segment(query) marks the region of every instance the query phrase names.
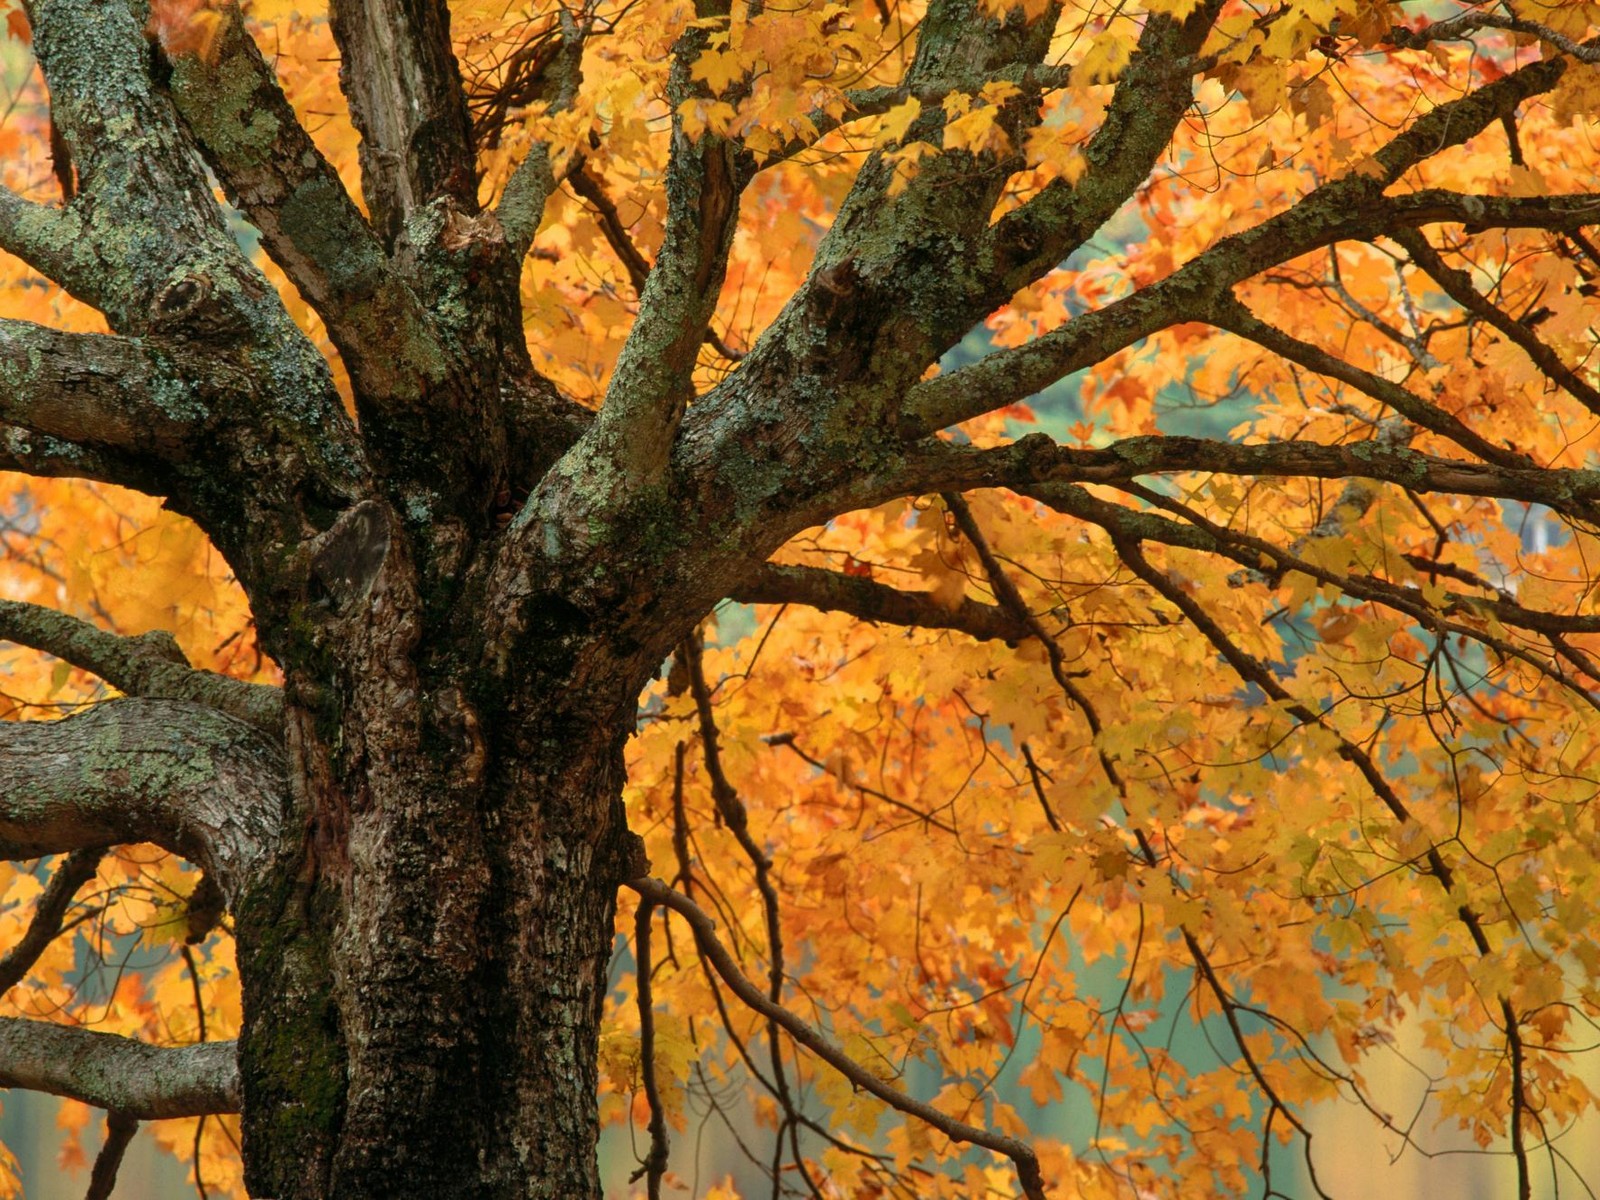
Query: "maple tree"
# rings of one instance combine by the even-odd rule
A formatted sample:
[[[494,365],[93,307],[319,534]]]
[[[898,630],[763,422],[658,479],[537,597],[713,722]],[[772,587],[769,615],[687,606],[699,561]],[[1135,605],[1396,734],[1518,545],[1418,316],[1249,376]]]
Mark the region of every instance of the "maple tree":
[[[637,1135],[636,1191],[684,1195],[667,1153],[693,1114],[722,1121],[740,1093],[765,1144],[725,1127],[782,1195],[859,1196],[1324,1194],[1330,1156],[1313,1114],[1334,1101],[1365,1107],[1376,1130],[1418,1144],[1438,1117],[1512,1163],[1519,1194],[1582,1176],[1560,1140],[1594,1106],[1582,1061],[1600,1011],[1595,758],[1600,749],[1595,333],[1600,4],[1023,0],[822,2],[343,0],[326,12],[272,0],[28,0],[10,5],[0,75],[0,408],[8,716],[0,726],[1,1083],[63,1095],[70,1162],[94,1108],[107,1112],[89,1194],[106,1196],[138,1122],[188,1162],[202,1191],[285,1197],[600,1197],[596,1141],[608,1122]],[[1428,1122],[1392,1110],[1373,1067],[1404,1035],[1427,1053]],[[1209,1058],[1174,1048],[1179,1023],[1205,1033]]]

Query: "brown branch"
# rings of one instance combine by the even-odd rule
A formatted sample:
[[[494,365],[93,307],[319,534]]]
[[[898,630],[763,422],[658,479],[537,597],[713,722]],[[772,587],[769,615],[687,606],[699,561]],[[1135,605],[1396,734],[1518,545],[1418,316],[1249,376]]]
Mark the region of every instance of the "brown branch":
[[[1031,635],[1031,628],[1004,609],[963,598],[957,605],[944,605],[927,593],[903,591],[862,576],[851,576],[817,567],[765,564],[729,592],[729,598],[739,602],[757,604],[800,604],[820,610],[845,612],[868,621],[912,627],[955,630],[981,640],[1020,641]]]
[[[887,472],[840,490],[837,501],[849,507],[868,507],[895,497],[978,487],[1030,487],[1045,483],[1122,483],[1138,477],[1191,472],[1251,477],[1341,479],[1364,478],[1390,483],[1420,493],[1437,492],[1539,503],[1580,520],[1595,521],[1600,501],[1600,473],[1558,468],[1514,468],[1438,457],[1371,441],[1335,445],[1297,441],[1245,444],[1173,435],[1126,438],[1101,449],[1076,449],[1060,446],[1044,434],[1031,434],[1013,443],[993,449],[979,449],[928,439],[909,447],[898,473]]]
[[[763,740],[770,746],[787,748],[812,767],[838,780],[850,789],[875,798],[906,813],[926,825],[953,836],[958,833],[955,827],[935,817],[929,812],[900,800],[880,790],[838,773],[825,762],[814,757],[800,747],[792,730],[766,736]]]
[[[1112,759],[1100,745],[1102,726],[1096,709],[1066,667],[1059,645],[1027,607],[1019,591],[1004,570],[962,496],[947,491],[942,497],[956,519],[958,526],[976,551],[1003,610],[1014,619],[1025,624],[1032,635],[1045,649],[1053,678],[1069,703],[1084,714],[1102,771],[1114,788],[1126,799],[1125,785]],[[1154,863],[1155,857],[1141,830],[1138,835],[1149,860]],[[1046,808],[1047,814],[1054,826],[1054,818]],[[1031,755],[1028,760],[1032,770]]]
[[[1600,617],[1549,614],[1527,609],[1507,599],[1495,600],[1446,591],[1444,605],[1432,608],[1417,590],[1369,575],[1342,575],[1257,537],[1218,525],[1180,502],[1139,485],[1127,485],[1126,490],[1146,503],[1181,515],[1188,525],[1100,500],[1074,485],[1026,489],[1026,493],[1056,509],[1095,523],[1113,534],[1224,555],[1251,572],[1266,568],[1273,581],[1294,570],[1356,598],[1383,605],[1403,613],[1425,628],[1469,638],[1509,659],[1520,660],[1599,710],[1600,698],[1530,652],[1487,631],[1447,619],[1448,613],[1489,614],[1501,622],[1544,635],[1563,657],[1591,675],[1596,674],[1582,656],[1558,641],[1565,632],[1600,632]]]
[[[590,432],[573,452],[580,460],[572,468],[606,481],[606,491],[624,498],[655,482],[665,469],[693,388],[693,373],[718,300],[738,220],[741,186],[735,146],[729,139],[706,131],[693,139],[684,132],[680,106],[694,97],[709,96],[706,86],[691,79],[691,63],[709,46],[708,31],[697,22],[683,31],[674,48],[667,92],[673,107],[673,130],[663,186],[668,202],[661,250],[640,291],[639,313],[619,353],[603,405]]]
[[[1465,40],[1473,31],[1486,28],[1518,33],[1539,38],[1566,54],[1586,63],[1600,63],[1600,47],[1593,41],[1580,43],[1542,23],[1491,12],[1473,11],[1429,24],[1416,31],[1399,25],[1391,29],[1386,41],[1402,49],[1420,48],[1436,41]]]
[[[640,1027],[640,1068],[650,1114],[648,1126],[651,1147],[641,1166],[630,1175],[630,1184],[646,1175],[648,1200],[660,1200],[661,1179],[668,1165],[669,1145],[663,1106],[657,1083],[654,1058],[654,1028],[652,990],[651,926],[655,905],[647,898],[640,903],[635,920],[636,998]]]
[[[26,859],[78,849],[148,841],[181,855],[213,875],[231,902],[236,902],[275,848],[284,809],[285,765],[282,746],[243,722],[191,703],[124,698],[54,722],[0,722],[0,857]]]
[[[373,396],[416,395],[438,375],[443,354],[439,337],[417,297],[392,268],[382,244],[353,202],[335,170],[309,137],[234,5],[218,9],[222,22],[212,57],[186,55],[173,64],[171,96],[229,198],[261,233],[263,246],[322,319],[358,393]],[[263,130],[271,130],[270,142],[262,143]]]
[[[1027,397],[1068,374],[1169,325],[1207,318],[1208,306],[1245,278],[1338,240],[1376,238],[1394,229],[1452,220],[1480,228],[1525,223],[1564,229],[1594,222],[1600,202],[1591,196],[1521,199],[1462,195],[1434,189],[1390,198],[1383,192],[1415,163],[1465,141],[1529,97],[1551,89],[1562,75],[1566,64],[1553,60],[1532,64],[1425,114],[1370,158],[1371,171],[1352,171],[1319,187],[1281,214],[1221,241],[1163,279],[1101,309],[1081,315],[1024,346],[995,353],[974,364],[912,386],[903,405],[902,432],[911,435],[936,430]],[[997,235],[1027,212],[1027,206],[996,224]]]
[[[1339,757],[1355,766],[1373,792],[1395,818],[1403,824],[1415,821],[1407,806],[1366,751],[1329,726],[1324,718],[1293,697],[1264,665],[1234,643],[1208,612],[1163,572],[1152,566],[1143,554],[1137,539],[1110,531],[1119,556],[1131,571],[1171,604],[1207,639],[1240,678],[1255,685],[1303,724],[1320,726],[1337,740]],[[1435,844],[1430,841],[1422,855],[1425,873],[1433,876],[1448,896],[1454,887],[1454,875]],[[1481,955],[1490,954],[1490,946],[1479,916],[1463,902],[1456,910]]]
[[[571,155],[559,173],[554,169],[548,143],[540,142],[531,147],[508,179],[495,213],[504,230],[512,261],[520,263],[531,248],[546,203],[562,180],[582,162],[578,155]],[[570,108],[580,86],[583,48],[591,29],[591,21],[578,24],[563,10],[558,18],[560,34],[559,50],[539,67],[539,89],[549,100],[551,114]]]
[[[920,1119],[957,1143],[970,1143],[1012,1159],[1027,1200],[1045,1200],[1045,1189],[1035,1152],[1022,1141],[959,1121],[895,1088],[853,1061],[810,1025],[770,999],[746,978],[715,935],[715,923],[697,904],[653,878],[635,878],[625,885],[653,903],[672,909],[687,921],[703,954],[739,999],[783,1028],[798,1043],[806,1047],[860,1089],[868,1092],[895,1110]]]
[[[472,129],[459,67],[450,43],[450,13],[443,0],[339,0],[330,9],[330,25],[341,54],[340,82],[361,140],[359,149],[364,193],[373,224],[384,247],[394,247],[410,214],[441,195],[451,197],[460,211],[477,212],[477,176]]]
[[[581,165],[570,173],[568,180],[576,193],[596,210],[603,236],[623,265],[636,294],[642,297],[652,266],[633,241],[614,202],[607,195],[601,183]],[[703,336],[704,342],[730,361],[742,361],[744,354],[728,346],[714,330],[708,326]]]
[[[698,716],[705,763],[717,811],[752,865],[756,887],[761,897],[768,945],[768,997],[775,1005],[781,1001],[785,976],[783,941],[779,898],[771,878],[772,861],[749,833],[747,812],[721,761],[719,732],[703,666],[702,645],[697,631],[690,634],[680,646]],[[772,1076],[778,1099],[787,1113],[795,1110],[782,1057],[777,1024],[769,1020],[768,1037]]]
[[[643,291],[652,266],[633,242],[615,204],[606,193],[601,182],[590,173],[586,164],[581,164],[569,174],[568,181],[574,192],[588,203],[597,213],[601,230],[607,242],[622,263],[637,294]]]
[[[1203,46],[1223,6],[1220,0],[1198,3],[1183,21],[1151,16],[1141,32],[1136,53],[1121,75],[1101,124],[1082,150],[1088,169],[1078,181],[1053,180],[1041,193],[998,221],[984,238],[979,255],[996,260],[997,268],[985,298],[991,308],[1057,265],[1093,235],[1136,190],[1169,147],[1176,128],[1193,102],[1193,71],[1174,70],[1174,64],[1190,63]]]
[[[215,419],[204,400],[175,405],[170,397],[197,393],[209,401],[255,394],[256,382],[231,362],[202,352],[157,350],[144,341],[110,335],[68,333],[16,319],[0,320],[0,367],[6,382],[0,390],[0,421],[34,434],[95,452],[123,455],[149,463],[155,469],[187,461]]]
[[[36,903],[34,914],[21,939],[0,958],[0,994],[8,991],[20,981],[62,929],[65,914],[80,888],[94,877],[104,851],[100,848],[86,848],[71,852],[57,869]]]
[[[1349,385],[1384,404],[1413,423],[1449,439],[1489,463],[1519,469],[1538,466],[1523,453],[1494,445],[1468,427],[1458,419],[1402,386],[1360,368],[1309,343],[1299,340],[1256,317],[1245,305],[1230,297],[1219,301],[1209,318],[1216,326],[1255,343],[1307,369]]]
[[[95,1160],[84,1200],[109,1200],[115,1187],[118,1172],[126,1150],[137,1132],[139,1121],[125,1112],[112,1111],[107,1113],[105,1139]]]

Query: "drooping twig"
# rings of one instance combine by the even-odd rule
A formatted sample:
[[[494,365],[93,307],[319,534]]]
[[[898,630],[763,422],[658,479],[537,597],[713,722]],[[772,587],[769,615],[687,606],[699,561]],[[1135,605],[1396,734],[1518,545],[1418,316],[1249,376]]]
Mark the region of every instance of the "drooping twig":
[[[700,907],[659,880],[645,877],[628,881],[626,885],[646,899],[675,911],[689,923],[703,954],[726,983],[743,1002],[782,1027],[795,1040],[845,1076],[854,1086],[868,1092],[894,1109],[920,1119],[958,1143],[971,1143],[1007,1157],[1014,1163],[1027,1200],[1045,1200],[1045,1190],[1036,1154],[1026,1143],[949,1117],[930,1105],[908,1095],[861,1067],[807,1023],[770,999],[744,975],[715,934],[715,923]]]

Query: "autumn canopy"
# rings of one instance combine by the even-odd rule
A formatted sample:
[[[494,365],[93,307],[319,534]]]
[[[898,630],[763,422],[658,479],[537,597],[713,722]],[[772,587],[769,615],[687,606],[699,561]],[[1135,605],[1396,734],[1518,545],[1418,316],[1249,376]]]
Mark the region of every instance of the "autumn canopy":
[[[1600,257],[1600,4],[1565,0],[1061,0],[335,0],[0,0],[0,670],[0,1084],[63,1096],[61,1165],[103,1198],[143,1123],[207,1195],[382,1200],[395,1198],[1364,1196],[1352,1160],[1459,1152],[1504,1195],[1593,1194],[1600,980],[1600,375],[1595,364]],[[0,1195],[28,1185],[3,1158]]]

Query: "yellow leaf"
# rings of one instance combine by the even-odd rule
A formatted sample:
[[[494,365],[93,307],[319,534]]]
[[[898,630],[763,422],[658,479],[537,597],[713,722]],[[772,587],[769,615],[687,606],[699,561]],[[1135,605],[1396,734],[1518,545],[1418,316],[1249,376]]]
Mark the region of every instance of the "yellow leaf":
[[[911,124],[920,116],[922,109],[921,101],[913,95],[903,102],[889,109],[882,117],[878,134],[874,146],[879,148],[898,143],[905,135]]]
[[[702,51],[692,64],[690,73],[693,79],[707,83],[715,95],[719,96],[732,84],[742,79],[746,72],[738,53],[733,51],[720,51],[708,48]]]
[[[1103,31],[1094,37],[1083,57],[1071,70],[1071,83],[1075,86],[1084,86],[1115,81],[1131,60],[1134,43],[1130,34],[1123,32],[1119,29]]]

